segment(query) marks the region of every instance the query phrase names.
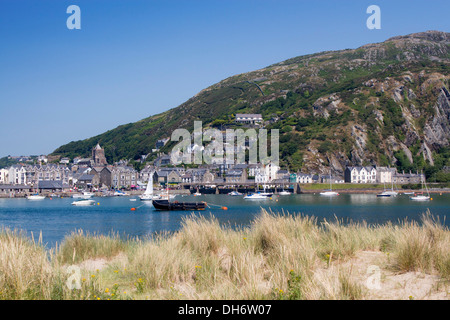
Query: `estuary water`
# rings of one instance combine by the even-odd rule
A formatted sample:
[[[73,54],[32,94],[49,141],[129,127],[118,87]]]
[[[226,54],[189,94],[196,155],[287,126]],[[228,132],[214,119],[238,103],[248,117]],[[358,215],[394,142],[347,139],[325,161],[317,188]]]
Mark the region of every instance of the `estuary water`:
[[[149,201],[140,201],[138,197],[94,197],[95,206],[83,207],[70,205],[75,200],[71,198],[56,198],[33,201],[25,199],[0,199],[0,228],[5,228],[21,230],[37,238],[41,232],[44,244],[48,247],[53,247],[72,232],[81,229],[92,234],[108,234],[113,232],[125,237],[144,237],[160,232],[172,232],[180,229],[183,218],[194,214],[187,211],[156,211]],[[346,222],[350,221],[357,222],[365,221],[370,224],[383,224],[389,221],[395,224],[406,219],[420,221],[421,215],[428,210],[447,226],[450,226],[446,216],[450,211],[450,194],[434,193],[430,202],[414,202],[406,195],[388,198],[379,198],[374,194],[342,194],[333,198],[323,197],[318,194],[276,195],[267,200],[244,200],[242,196],[231,197],[227,195],[177,196],[177,201],[205,201],[210,205],[207,210],[194,213],[206,216],[214,215],[221,224],[232,226],[248,226],[261,212],[261,208],[285,214],[301,214],[315,217],[321,222],[324,218],[332,222],[336,217]],[[221,210],[224,205],[229,210]],[[137,208],[133,212],[130,208]]]

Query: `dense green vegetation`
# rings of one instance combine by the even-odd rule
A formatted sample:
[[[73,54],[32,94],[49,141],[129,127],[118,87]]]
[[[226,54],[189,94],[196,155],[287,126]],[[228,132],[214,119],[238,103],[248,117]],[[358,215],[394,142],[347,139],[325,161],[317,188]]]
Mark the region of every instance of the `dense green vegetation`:
[[[141,155],[151,154],[147,160],[155,159],[156,154],[151,152],[158,139],[170,137],[171,132],[178,128],[184,128],[192,132],[194,120],[202,121],[204,128],[208,126],[224,130],[228,128],[243,128],[234,121],[236,113],[261,113],[265,122],[266,129],[280,129],[280,159],[283,166],[293,171],[301,170],[305,165],[304,157],[311,148],[317,150],[325,167],[330,155],[340,155],[349,164],[372,164],[396,166],[399,171],[424,171],[432,181],[449,181],[449,175],[444,168],[450,166],[449,148],[435,144],[431,146],[434,160],[434,167],[425,159],[420,149],[424,141],[424,127],[436,116],[434,107],[441,87],[448,87],[449,63],[449,45],[441,42],[441,34],[417,34],[415,41],[409,42],[408,38],[392,40],[351,50],[325,52],[293,58],[256,71],[230,77],[204,90],[178,107],[134,123],[123,125],[97,136],[81,141],[71,142],[55,150],[53,154],[64,156],[89,156],[92,148],[99,142],[105,149],[106,157],[110,163],[123,159],[130,159],[135,167],[141,167]],[[360,127],[365,140],[362,147],[358,146],[354,129],[355,124]],[[412,154],[412,162],[398,144],[403,143]],[[168,152],[175,143],[170,143],[160,151]],[[409,116],[411,105],[415,108],[417,115]],[[405,81],[405,74],[411,79]],[[378,87],[369,83],[379,83]]]

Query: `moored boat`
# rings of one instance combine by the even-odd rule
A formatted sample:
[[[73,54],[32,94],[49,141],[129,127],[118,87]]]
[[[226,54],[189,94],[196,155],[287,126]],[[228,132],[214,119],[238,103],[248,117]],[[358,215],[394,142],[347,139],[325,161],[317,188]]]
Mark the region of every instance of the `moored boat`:
[[[325,196],[335,196],[339,195],[339,193],[331,190],[327,190],[327,191],[320,192],[320,195]]]
[[[262,193],[258,192],[259,193],[253,193],[247,194],[247,195],[243,197],[243,199],[250,200],[266,200],[271,198],[269,197],[273,194]]]
[[[231,192],[227,194],[230,196],[239,196],[243,195],[243,194],[237,191],[231,191]]]
[[[72,202],[72,205],[79,206],[90,206],[95,204],[95,201],[90,199],[82,199],[84,200],[79,200]]]
[[[27,199],[30,200],[41,200],[45,199],[45,196],[37,194],[35,194],[27,196]]]
[[[433,199],[430,196],[428,189],[426,185],[426,182],[422,173],[421,178],[422,190],[421,192],[410,197],[410,200],[417,201],[429,201]],[[427,195],[424,195],[424,186],[427,193]]]
[[[330,188],[329,190],[325,190],[322,192],[320,192],[320,195],[325,196],[338,196],[339,194],[338,192],[332,191],[332,182],[331,167],[330,169]]]
[[[418,195],[411,196],[410,199],[416,201],[428,201],[432,199],[430,198],[432,197],[428,196],[422,194],[418,194]]]
[[[206,207],[206,202],[179,202],[177,201],[171,202],[167,200],[153,200],[152,203],[156,210],[166,210],[171,211],[180,210],[204,210]]]

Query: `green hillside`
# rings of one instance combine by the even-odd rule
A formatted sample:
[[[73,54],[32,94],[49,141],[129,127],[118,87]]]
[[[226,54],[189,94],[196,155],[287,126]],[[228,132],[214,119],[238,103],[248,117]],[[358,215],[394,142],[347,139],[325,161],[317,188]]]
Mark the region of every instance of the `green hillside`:
[[[234,118],[235,113],[262,113],[267,129],[276,128],[281,130],[280,153],[282,165],[293,170],[324,172],[330,163],[336,173],[342,173],[346,165],[367,165],[371,164],[396,166],[401,170],[425,170],[427,175],[444,180],[448,177],[445,166],[450,166],[450,95],[449,91],[450,33],[429,31],[389,39],[381,43],[366,45],[356,49],[324,52],[292,58],[259,70],[232,76],[203,90],[189,100],[177,107],[134,123],[126,124],[86,140],[71,142],[56,149],[53,154],[72,157],[89,155],[91,148],[100,143],[104,149],[109,162],[125,159],[138,159],[142,155],[150,153],[158,139],[169,137],[172,131],[178,128],[193,130],[193,120],[202,120],[204,126],[209,125],[224,129],[235,127]]]

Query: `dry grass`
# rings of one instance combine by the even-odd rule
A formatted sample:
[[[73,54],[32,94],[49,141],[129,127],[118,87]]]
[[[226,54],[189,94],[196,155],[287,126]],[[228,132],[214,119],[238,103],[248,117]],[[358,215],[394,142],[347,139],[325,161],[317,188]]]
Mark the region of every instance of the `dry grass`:
[[[324,221],[320,223],[314,217],[274,213],[263,210],[250,227],[238,229],[221,226],[215,217],[191,216],[184,219],[181,230],[171,235],[161,235],[145,240],[136,239],[123,241],[118,236],[87,235],[81,232],[71,234],[55,252],[46,252],[40,244],[29,240],[16,232],[5,230],[0,233],[0,297],[6,299],[236,299],[370,299],[378,296],[364,285],[367,278],[366,270],[371,264],[375,264],[391,277],[413,271],[420,275],[430,275],[431,286],[436,292],[445,293],[450,276],[449,271],[450,234],[448,229],[428,213],[423,215],[422,223],[404,221],[397,225],[388,224],[376,226],[338,221]],[[81,269],[82,285],[80,289],[69,290],[65,284],[68,276],[65,272],[67,265],[76,263]],[[94,262],[102,259],[102,268],[93,272],[85,267],[88,262]],[[371,257],[370,252],[374,253],[377,258],[362,262],[358,262],[361,256]],[[396,299],[405,298],[403,290],[401,296],[381,297]]]

